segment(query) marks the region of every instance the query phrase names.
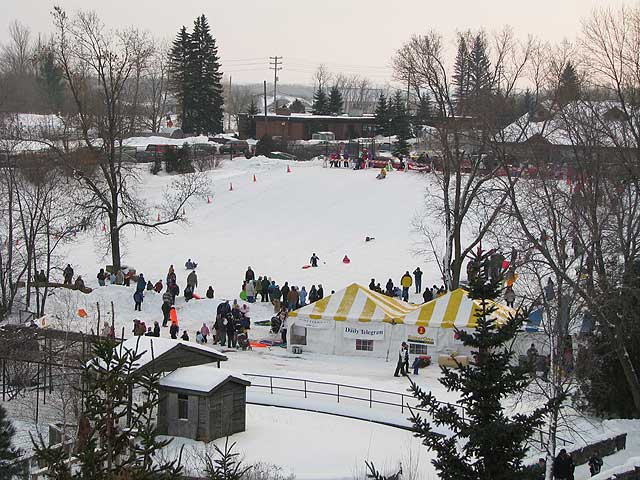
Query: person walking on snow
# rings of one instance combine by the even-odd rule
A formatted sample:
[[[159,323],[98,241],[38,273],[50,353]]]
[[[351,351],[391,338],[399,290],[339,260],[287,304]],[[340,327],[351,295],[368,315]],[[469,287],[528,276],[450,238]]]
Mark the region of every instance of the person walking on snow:
[[[420,267],[418,267],[413,271],[415,282],[415,293],[417,294],[421,293],[421,282],[423,273],[420,269]]]
[[[315,253],[313,253],[311,258],[310,259],[310,263],[312,267],[317,267],[319,258]]]
[[[104,270],[105,269],[101,268],[97,275],[97,278],[99,286],[104,286],[106,285],[106,281],[107,275]]]
[[[408,271],[406,271],[404,275],[403,275],[401,279],[402,293],[402,297],[403,301],[408,302],[409,296],[409,288],[412,286],[413,282],[412,278]]]
[[[187,285],[192,287],[192,291],[196,291],[194,290],[196,289],[198,284],[196,271],[192,270],[187,277]]]
[[[255,280],[255,275],[251,267],[249,266],[245,274],[245,280],[247,281],[251,281]]]
[[[68,264],[63,271],[64,282],[62,282],[66,285],[71,285],[74,272],[73,268]]]
[[[307,293],[304,286],[302,286],[300,291],[299,294],[299,305],[300,307],[304,307],[306,305]]]
[[[136,290],[139,291],[144,291],[146,287],[146,281],[143,274],[141,273],[138,278],[136,286]]]

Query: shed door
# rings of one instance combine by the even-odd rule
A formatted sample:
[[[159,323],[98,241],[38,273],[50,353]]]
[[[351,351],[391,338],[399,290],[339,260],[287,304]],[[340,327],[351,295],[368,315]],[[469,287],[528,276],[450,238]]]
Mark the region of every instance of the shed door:
[[[222,397],[222,436],[226,436],[230,435],[234,433],[233,428],[233,391],[225,391]]]

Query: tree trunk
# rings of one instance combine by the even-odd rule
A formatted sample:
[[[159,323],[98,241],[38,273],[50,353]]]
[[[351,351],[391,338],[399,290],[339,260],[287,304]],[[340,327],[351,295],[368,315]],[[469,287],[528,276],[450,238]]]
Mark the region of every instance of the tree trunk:
[[[112,259],[113,271],[116,272],[121,268],[120,237],[119,232],[116,221],[112,217],[110,220],[110,236]]]
[[[616,326],[614,328],[614,339],[616,355],[620,363],[633,399],[635,408],[635,416],[640,418],[640,379],[631,359],[625,343],[625,335],[620,325],[620,322],[616,322]]]

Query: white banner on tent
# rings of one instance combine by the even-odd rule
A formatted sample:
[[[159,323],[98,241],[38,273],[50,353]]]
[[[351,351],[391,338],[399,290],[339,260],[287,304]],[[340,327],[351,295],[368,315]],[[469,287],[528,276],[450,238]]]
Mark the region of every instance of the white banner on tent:
[[[292,320],[294,324],[302,327],[314,329],[328,329],[332,327],[336,322],[331,319],[322,319],[302,318],[296,317]]]
[[[374,327],[346,326],[344,328],[344,338],[356,339],[375,340],[383,340],[385,331],[384,330],[384,326]]]

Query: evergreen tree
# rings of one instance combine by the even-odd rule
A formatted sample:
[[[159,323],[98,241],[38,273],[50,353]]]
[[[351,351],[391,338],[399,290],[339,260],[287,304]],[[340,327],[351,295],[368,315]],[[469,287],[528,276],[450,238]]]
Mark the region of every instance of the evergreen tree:
[[[14,464],[20,456],[22,452],[12,446],[12,441],[15,434],[15,429],[12,424],[7,418],[6,411],[2,405],[0,405],[0,480],[9,480],[20,473],[19,465]]]
[[[186,133],[193,133],[192,108],[194,103],[193,96],[193,79],[192,73],[189,69],[189,61],[188,57],[191,47],[191,37],[184,25],[178,33],[170,51],[168,65],[170,77],[170,87],[174,96],[177,99],[180,111],[180,117],[182,130]]]
[[[470,89],[470,79],[469,48],[468,43],[470,35],[469,31],[458,36],[458,47],[454,67],[453,81],[454,89],[453,96],[456,102],[456,106],[458,114],[464,112],[469,95]]]
[[[99,338],[92,346],[93,359],[83,365],[83,386],[81,390],[84,410],[80,421],[78,438],[76,442],[75,467],[79,470],[74,478],[98,479],[117,478],[174,478],[182,471],[178,461],[166,461],[158,457],[158,452],[167,446],[172,440],[157,440],[155,418],[159,401],[158,384],[160,374],[142,372],[136,368],[143,352],[118,348],[115,340],[108,338]],[[69,457],[62,449],[49,446],[40,435],[38,439],[33,441],[36,458],[46,466],[53,478],[71,478],[66,461]],[[139,393],[140,400],[129,405],[129,394],[132,390]]]
[[[313,115],[326,115],[330,114],[329,108],[329,104],[328,99],[326,94],[322,88],[318,88],[318,89],[314,94],[312,107],[312,111]]]
[[[405,102],[400,91],[396,91],[392,104],[392,112],[393,116],[391,120],[391,132],[398,137],[392,153],[397,156],[405,156],[409,154],[409,145],[407,141],[411,136],[411,128],[408,115],[407,114]]]
[[[568,61],[561,75],[559,83],[557,96],[559,105],[564,106],[571,102],[576,101],[580,98],[581,87],[576,70],[572,63]]]
[[[272,136],[266,134],[256,143],[256,155],[265,155],[265,156],[269,154],[275,150],[275,143]]]
[[[534,96],[529,88],[527,88],[522,99],[522,113],[528,113],[530,116],[535,111],[536,105]]]
[[[492,87],[491,64],[488,56],[486,39],[484,33],[480,32],[473,38],[472,47],[469,56],[469,81],[470,109],[471,113],[477,114],[487,109],[489,98],[492,92]]]
[[[192,76],[193,96],[194,103],[192,107],[194,112],[194,132],[200,134],[215,134],[223,131],[223,109],[224,103],[222,83],[222,74],[220,67],[218,52],[215,40],[211,34],[209,24],[204,14],[195,20],[188,55],[188,72]]]
[[[389,121],[390,119],[389,114],[389,110],[386,98],[384,94],[380,94],[377,105],[375,110],[376,130],[376,134],[385,136],[389,135]]]
[[[259,114],[260,112],[258,108],[254,98],[252,98],[247,110],[247,115],[249,124],[248,128],[250,137],[255,139],[256,135],[256,121],[255,116]]]
[[[40,52],[38,56],[37,71],[37,81],[49,108],[51,112],[61,112],[64,102],[64,91],[63,74],[62,70],[55,60],[55,53],[51,47],[44,47]]]
[[[334,85],[330,91],[328,103],[328,108],[330,113],[334,115],[341,115],[343,112],[343,99],[338,87]]]
[[[412,413],[415,435],[422,439],[424,445],[435,452],[437,456],[432,462],[438,471],[441,480],[507,480],[527,478],[522,463],[528,449],[526,442],[540,425],[548,406],[537,409],[528,414],[520,413],[510,417],[506,414],[503,399],[521,393],[529,382],[525,369],[514,365],[515,352],[511,348],[512,341],[523,323],[524,317],[520,312],[499,327],[494,314],[496,310],[495,301],[501,297],[505,271],[493,278],[489,274],[491,262],[488,254],[480,252],[472,258],[472,265],[475,275],[471,275],[468,296],[476,302],[478,306],[475,312],[477,327],[472,331],[455,330],[459,339],[472,350],[470,364],[456,369],[443,368],[440,382],[447,390],[458,392],[460,397],[459,405],[465,409],[464,415],[457,409],[441,404],[431,392],[425,392],[413,382],[411,388],[421,408],[427,410],[429,416],[435,420],[430,422],[417,413]],[[434,431],[433,425],[446,428],[452,434],[444,435]]]
[[[432,113],[431,106],[430,98],[425,91],[421,96],[419,102],[417,110],[416,115],[417,124],[423,125],[430,121],[433,115]]]
[[[299,99],[295,99],[292,103],[289,108],[292,113],[305,113],[305,108],[301,101]]]

